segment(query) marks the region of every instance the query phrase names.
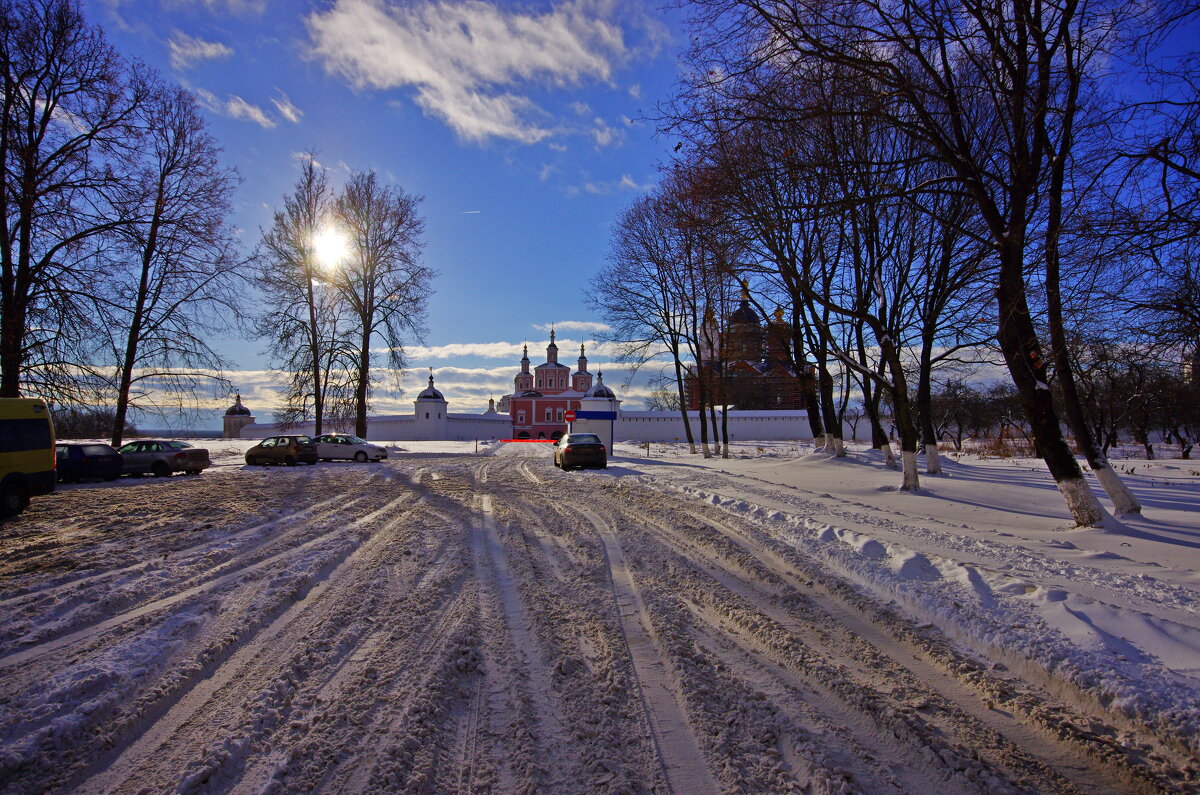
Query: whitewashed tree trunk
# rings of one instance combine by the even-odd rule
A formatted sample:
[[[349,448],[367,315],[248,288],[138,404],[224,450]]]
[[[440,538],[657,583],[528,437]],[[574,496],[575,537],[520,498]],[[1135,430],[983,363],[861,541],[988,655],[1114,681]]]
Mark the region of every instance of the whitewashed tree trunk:
[[[819,452],[829,452],[831,449],[831,445],[832,435],[826,431],[822,438],[822,445],[819,449]]]
[[[836,458],[846,457],[847,453],[845,447],[843,439],[835,437],[831,437],[833,442],[834,454]]]
[[[914,451],[902,451],[902,484],[900,488],[901,491],[916,491],[920,489],[917,459],[917,453]]]
[[[939,452],[936,445],[932,445],[926,444],[926,472],[930,475],[942,474],[942,469]]]
[[[1099,501],[1084,478],[1057,481],[1057,485],[1076,521],[1078,526],[1100,526],[1105,514]]]
[[[1114,505],[1114,512],[1117,516],[1140,513],[1141,505],[1120,477],[1112,470],[1111,465],[1093,469],[1100,484]]]
[[[704,458],[707,459],[712,457],[712,452],[711,454],[710,448],[707,442],[703,442],[702,445],[702,453]]]
[[[884,442],[880,448],[883,454],[885,466],[890,469],[899,469],[898,464],[889,442]]]

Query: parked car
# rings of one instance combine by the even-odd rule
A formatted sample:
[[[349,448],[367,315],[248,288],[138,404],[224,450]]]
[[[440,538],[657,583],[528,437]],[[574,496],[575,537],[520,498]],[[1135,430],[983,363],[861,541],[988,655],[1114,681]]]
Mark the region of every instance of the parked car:
[[[387,452],[385,448],[370,443],[358,437],[347,434],[328,434],[317,437],[313,440],[317,448],[318,457],[325,462],[335,459],[350,459],[360,462],[383,460],[387,458]]]
[[[299,463],[314,464],[318,461],[317,447],[308,435],[285,435],[267,438],[247,451],[245,459],[248,465],[284,464],[293,466]]]
[[[123,455],[108,444],[98,443],[77,444],[73,443],[57,443],[56,447],[57,473],[59,482],[78,482],[85,478],[99,478],[109,481],[115,480],[122,472],[123,464]]]
[[[56,485],[56,464],[53,420],[45,402],[41,399],[23,398],[0,398],[0,517],[17,515],[27,507],[32,496],[53,492]]]
[[[180,471],[190,474],[197,474],[211,465],[209,450],[202,448],[196,448],[186,442],[148,439],[131,442],[118,449],[123,458],[122,473],[140,475],[149,472],[156,477],[164,477]]]
[[[564,470],[568,470],[574,467],[584,467],[607,468],[607,452],[605,446],[596,434],[588,433],[570,433],[562,436],[554,445],[554,464]]]

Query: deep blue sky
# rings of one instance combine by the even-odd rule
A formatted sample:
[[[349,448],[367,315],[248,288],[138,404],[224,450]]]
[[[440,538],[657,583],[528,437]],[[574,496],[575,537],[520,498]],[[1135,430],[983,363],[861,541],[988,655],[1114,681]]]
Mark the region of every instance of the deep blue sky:
[[[141,59],[195,91],[207,111],[211,131],[243,178],[233,220],[250,248],[298,177],[298,154],[313,148],[336,184],[351,170],[369,170],[424,198],[425,263],[437,271],[424,345],[412,345],[405,396],[377,401],[379,412],[404,411],[432,365],[454,411],[475,411],[511,389],[522,342],[528,340],[535,363],[542,361],[550,323],[556,325],[563,358],[573,363],[580,342],[593,339],[598,320],[582,299],[589,282],[604,264],[611,223],[621,208],[649,188],[674,141],[655,137],[654,122],[646,120],[675,84],[680,37],[676,19],[652,5],[612,0],[578,0],[569,3],[403,2],[396,0],[343,0],[315,3],[275,0],[90,0],[84,9],[124,55]],[[262,341],[231,339],[222,347],[235,366],[232,379],[261,418],[272,400]],[[607,367],[606,382],[618,385],[623,374],[593,347],[591,371]],[[635,387],[624,395],[632,405],[644,389]]]

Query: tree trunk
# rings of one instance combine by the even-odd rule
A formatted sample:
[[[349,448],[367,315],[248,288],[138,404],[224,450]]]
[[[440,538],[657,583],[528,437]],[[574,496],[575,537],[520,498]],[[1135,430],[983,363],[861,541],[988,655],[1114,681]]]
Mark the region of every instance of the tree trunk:
[[[690,453],[695,455],[696,449],[695,442],[688,412],[688,404],[678,346],[676,345],[672,349],[676,384],[680,403],[682,419]]]
[[[133,377],[133,372],[137,359],[138,348],[144,317],[146,301],[149,293],[149,283],[151,264],[157,248],[157,239],[161,221],[163,187],[160,182],[153,216],[142,256],[139,284],[126,341],[126,348],[118,384],[117,400],[111,437],[112,447],[120,447],[122,443]]]
[[[822,368],[820,372],[819,381],[821,405],[825,431],[826,443],[825,451],[833,453],[834,457],[845,457],[846,454],[842,432],[835,405],[833,390],[833,379],[827,368]]]
[[[1119,515],[1140,513],[1141,505],[1109,464],[1105,450],[1100,447],[1084,414],[1073,374],[1073,367],[1068,353],[1058,280],[1058,254],[1056,245],[1050,245],[1046,251],[1047,271],[1047,310],[1053,356],[1058,384],[1062,392],[1064,409],[1068,426],[1074,435],[1077,445],[1113,504],[1115,512]]]
[[[313,437],[322,435],[324,385],[322,377],[320,347],[315,303],[316,299],[312,283],[311,263],[306,263],[306,269],[308,278],[307,293],[309,316],[310,350],[313,377],[314,425]]]
[[[901,491],[918,491],[920,487],[917,460],[918,435],[912,415],[912,409],[902,365],[894,345],[886,335],[882,335],[880,343],[881,357],[886,361],[891,372],[891,387],[896,426],[899,432],[902,457],[902,474]]]
[[[721,436],[723,443],[722,457],[726,459],[730,458],[729,449],[728,418],[728,406],[723,404],[721,416]]]
[[[923,334],[916,406],[916,411],[919,423],[920,438],[925,450],[926,460],[926,474],[937,475],[942,472],[938,448],[938,435],[934,427],[932,415],[932,353],[933,341],[931,333]]]
[[[999,319],[997,339],[1032,431],[1035,443],[1078,526],[1098,526],[1103,520],[1104,512],[1088,485],[1076,460],[1062,434],[1036,332],[1026,300],[1022,271],[1023,263],[1022,246],[1010,238],[1001,241],[999,284],[997,292]]]
[[[365,318],[360,342],[359,363],[356,386],[355,403],[356,407],[355,426],[355,435],[365,439],[367,435],[367,396],[370,378],[370,330],[368,322]]]

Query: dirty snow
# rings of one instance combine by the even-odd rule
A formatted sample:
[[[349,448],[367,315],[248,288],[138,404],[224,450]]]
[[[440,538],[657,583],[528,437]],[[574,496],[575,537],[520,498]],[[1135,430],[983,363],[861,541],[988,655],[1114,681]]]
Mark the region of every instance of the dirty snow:
[[[560,472],[545,445],[401,442],[381,464],[328,463],[294,468],[246,467],[241,459],[251,442],[213,441],[214,466],[202,475],[69,485],[0,527],[0,790],[104,792],[1073,792],[1200,791],[1200,464],[1178,459],[1116,462],[1146,509],[1097,529],[1074,530],[1056,488],[1038,461],[943,455],[944,474],[905,494],[875,452],[851,445],[848,458],[834,459],[803,443],[738,444],[730,459],[699,459],[679,445],[618,445],[607,471]]]

